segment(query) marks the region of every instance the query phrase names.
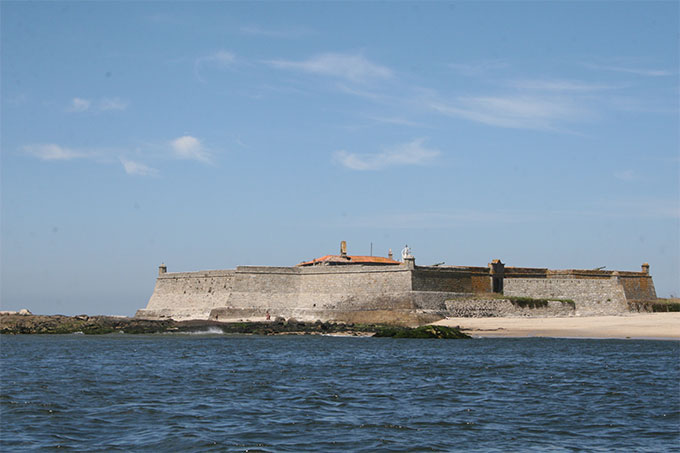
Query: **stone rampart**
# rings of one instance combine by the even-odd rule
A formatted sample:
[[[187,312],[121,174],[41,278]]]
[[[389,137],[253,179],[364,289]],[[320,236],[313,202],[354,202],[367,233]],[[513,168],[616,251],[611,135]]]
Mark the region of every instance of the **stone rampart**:
[[[644,301],[655,300],[657,297],[651,275],[621,272],[619,276],[619,281],[622,285],[627,299],[630,301]]]
[[[454,299],[445,301],[448,317],[558,317],[571,316],[575,314],[574,304],[567,301],[543,300],[539,300],[528,302],[519,302],[508,299],[486,298],[464,298],[460,299]]]
[[[651,300],[657,298],[651,276],[646,272],[635,272],[600,270],[582,270],[578,269],[556,270],[528,268],[505,267],[504,295],[518,297],[572,299],[576,304],[576,315],[606,315],[623,313],[628,311],[628,300]]]
[[[432,266],[430,267],[416,267],[412,273],[412,289],[416,291],[428,291],[451,292],[468,293],[487,292],[491,292],[491,281],[488,268],[472,267]]]
[[[601,279],[595,278],[589,279],[567,278],[507,278],[504,283],[504,295],[515,297],[528,297],[538,299],[570,299],[575,302],[577,315],[609,315],[623,313],[627,311],[626,297],[621,284],[615,278]]]
[[[300,267],[276,267],[240,266],[233,270],[167,273],[165,266],[161,266],[155,289],[146,308],[138,311],[137,317],[152,318],[238,320],[280,316],[307,321],[382,322],[392,314],[395,323],[415,324],[448,316],[477,316],[483,312],[495,317],[501,314],[531,316],[619,314],[627,311],[629,300],[650,300],[656,297],[651,276],[645,272],[623,272],[596,270],[552,270],[536,268],[505,268],[496,260],[497,271],[487,267],[437,266],[415,266],[412,261],[406,264],[385,266],[367,265],[324,265]],[[510,297],[528,297],[536,299],[571,299],[575,305],[575,310],[553,303],[531,309],[520,307],[511,301],[500,302],[495,298],[486,299],[468,296],[487,294],[497,290]]]
[[[172,318],[176,320],[197,319],[207,319],[212,309],[218,307],[227,305],[232,291],[235,271],[231,270],[219,270],[215,271],[207,271],[176,273],[166,273],[158,276],[154,290],[146,308],[138,311],[136,317],[161,318]]]

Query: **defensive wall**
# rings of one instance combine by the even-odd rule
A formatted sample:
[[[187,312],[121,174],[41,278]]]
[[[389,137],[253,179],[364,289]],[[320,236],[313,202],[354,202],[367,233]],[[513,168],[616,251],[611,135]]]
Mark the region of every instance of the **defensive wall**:
[[[305,321],[376,322],[413,325],[436,320],[448,316],[550,316],[619,314],[628,311],[629,301],[656,299],[653,282],[646,263],[641,272],[593,270],[558,270],[506,267],[497,259],[485,267],[447,266],[416,266],[412,257],[397,265],[365,265],[359,264],[280,267],[240,266],[232,270],[168,273],[164,265],[160,266],[155,288],[146,308],[138,310],[136,317],[155,319],[171,318],[175,319],[254,320],[279,317],[292,318]],[[533,298],[541,303],[517,302],[522,298]]]

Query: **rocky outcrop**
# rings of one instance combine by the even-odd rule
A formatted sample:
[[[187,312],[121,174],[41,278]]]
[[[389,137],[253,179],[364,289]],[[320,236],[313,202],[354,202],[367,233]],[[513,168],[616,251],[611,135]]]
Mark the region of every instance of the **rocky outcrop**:
[[[377,324],[352,324],[323,322],[318,320],[314,322],[302,322],[292,318],[286,320],[280,317],[272,321],[262,322],[237,322],[227,323],[205,320],[182,321],[164,320],[144,320],[122,317],[80,315],[73,317],[59,315],[49,316],[25,316],[16,314],[6,315],[0,314],[0,334],[72,334],[76,333],[93,334],[125,333],[132,334],[175,333],[245,334],[262,335],[307,335],[311,334],[324,335],[372,335],[378,332],[396,332],[393,327]],[[414,329],[398,327],[399,335],[379,335],[417,338],[461,338],[466,336],[455,329],[455,332],[443,332],[440,327],[431,329],[434,334],[424,334],[420,331],[410,334]]]

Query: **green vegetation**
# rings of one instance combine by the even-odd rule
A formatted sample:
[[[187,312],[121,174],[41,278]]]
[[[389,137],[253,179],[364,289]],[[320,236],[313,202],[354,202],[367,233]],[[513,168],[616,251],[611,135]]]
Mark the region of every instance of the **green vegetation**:
[[[654,303],[652,306],[652,310],[655,312],[680,312],[680,302],[672,302],[670,303]]]
[[[506,296],[505,298],[511,301],[512,304],[521,308],[528,308],[532,309],[537,308],[546,308],[549,301],[553,301],[560,302],[564,305],[569,305],[571,309],[575,309],[575,302],[570,299],[559,299],[555,298],[543,299],[537,299],[526,297],[518,297]]]
[[[629,310],[636,312],[680,312],[680,299],[674,298],[669,299],[659,299],[647,301],[641,301],[629,302]]]
[[[511,303],[516,306],[522,308],[529,308],[533,309],[538,308],[546,308],[548,305],[548,301],[544,299],[535,299],[524,297],[508,297]]]
[[[503,300],[508,300],[514,305],[521,308],[528,308],[532,309],[537,308],[547,308],[548,302],[553,301],[560,302],[564,305],[568,305],[571,309],[575,309],[575,303],[572,299],[552,298],[538,298],[524,297],[508,296],[501,293],[483,293],[481,294],[466,295],[460,299],[469,300],[486,300],[490,299]],[[456,300],[459,298],[453,298],[452,300]]]
[[[448,339],[457,339],[472,338],[464,333],[457,328],[453,328],[442,326],[427,325],[415,328],[387,326],[381,328],[372,336],[377,337],[406,338],[425,338]]]

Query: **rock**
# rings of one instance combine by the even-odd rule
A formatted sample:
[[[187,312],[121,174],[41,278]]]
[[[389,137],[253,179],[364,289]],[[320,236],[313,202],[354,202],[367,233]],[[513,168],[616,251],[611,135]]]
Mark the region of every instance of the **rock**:
[[[386,326],[378,330],[373,336],[378,337],[407,338],[425,338],[448,339],[457,339],[472,338],[458,329],[442,326],[426,325],[414,328],[391,326]]]
[[[19,316],[20,315],[32,315],[32,314],[28,309],[24,308],[18,311]]]
[[[87,321],[89,318],[89,316],[84,314],[83,314],[73,317],[78,320],[82,320]]]

